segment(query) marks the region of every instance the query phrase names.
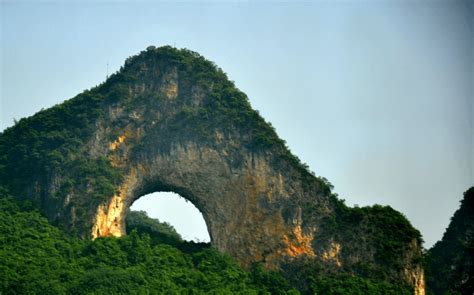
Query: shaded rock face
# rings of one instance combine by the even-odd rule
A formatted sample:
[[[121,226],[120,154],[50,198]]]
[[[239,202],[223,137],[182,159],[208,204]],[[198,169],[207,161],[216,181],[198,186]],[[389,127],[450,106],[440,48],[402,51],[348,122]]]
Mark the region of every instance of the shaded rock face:
[[[57,166],[51,164],[41,175],[28,175],[28,185],[6,184],[10,190],[33,201],[54,222],[84,237],[120,236],[126,234],[125,214],[134,201],[148,193],[163,191],[173,191],[190,201],[202,212],[214,247],[233,256],[246,268],[255,262],[263,262],[267,268],[298,272],[298,265],[312,263],[327,272],[348,272],[368,276],[363,270],[369,265],[373,271],[380,270],[390,280],[414,287],[418,295],[424,293],[423,271],[416,259],[421,255],[420,241],[412,237],[400,243],[399,252],[386,254],[400,256],[396,263],[379,257],[381,252],[388,249],[378,249],[372,232],[387,234],[388,229],[371,223],[376,213],[368,209],[355,215],[331,193],[330,183],[311,174],[288,150],[269,125],[250,106],[245,95],[237,89],[218,68],[195,53],[166,48],[151,48],[128,60],[124,68],[105,83],[70,101],[65,110],[88,102],[87,118],[92,127],[81,133],[84,144],[69,144]],[[66,112],[64,123],[82,118]],[[15,127],[4,134],[4,142],[15,133]],[[94,175],[86,168],[95,163]],[[19,125],[35,124],[34,118]],[[85,160],[77,160],[79,153]]]

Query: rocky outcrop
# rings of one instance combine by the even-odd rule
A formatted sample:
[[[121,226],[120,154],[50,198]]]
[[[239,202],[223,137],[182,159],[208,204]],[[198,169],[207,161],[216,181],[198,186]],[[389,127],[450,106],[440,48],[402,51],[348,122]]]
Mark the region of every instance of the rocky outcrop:
[[[159,191],[173,191],[190,201],[202,212],[214,247],[233,256],[245,267],[261,260],[267,268],[288,271],[299,263],[312,264],[325,272],[346,272],[369,277],[376,273],[382,279],[416,287],[422,295],[423,273],[417,260],[421,254],[419,233],[411,227],[404,217],[387,207],[367,208],[353,211],[336,198],[327,180],[315,176],[291,154],[269,125],[251,108],[245,95],[237,89],[215,65],[193,52],[166,47],[158,48],[151,47],[140,54],[127,60],[124,67],[103,84],[61,105],[23,120],[0,137],[0,150],[10,158],[0,158],[0,175],[4,181],[12,170],[16,171],[24,181],[6,181],[5,185],[15,194],[31,200],[41,208],[51,221],[83,237],[121,236],[126,233],[125,214],[134,201],[146,194]],[[34,149],[20,140],[37,133]],[[37,148],[47,155],[43,160],[32,157]],[[25,154],[19,154],[10,146],[26,145]],[[45,136],[54,139],[55,143],[44,143]],[[384,247],[386,239],[392,239],[390,247]],[[10,157],[17,157],[17,167]]]

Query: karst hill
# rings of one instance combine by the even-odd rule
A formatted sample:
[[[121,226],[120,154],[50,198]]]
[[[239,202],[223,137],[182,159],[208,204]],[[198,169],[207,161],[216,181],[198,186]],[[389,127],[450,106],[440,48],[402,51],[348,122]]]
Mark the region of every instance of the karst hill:
[[[428,252],[426,261],[427,263],[429,276],[427,281],[429,289],[435,294],[458,294],[469,295],[474,294],[474,187],[470,187],[464,194],[460,207],[454,214],[449,225],[444,234],[442,239],[435,244]]]
[[[380,206],[349,208],[331,192],[331,185],[326,179],[316,176],[290,152],[271,126],[252,108],[246,95],[237,89],[221,69],[195,52],[166,47],[152,47],[126,60],[125,65],[102,84],[60,104],[23,119],[0,135],[0,186],[18,199],[30,201],[53,224],[72,235],[86,239],[126,235],[125,216],[132,203],[145,194],[162,191],[176,192],[194,204],[203,213],[214,249],[232,255],[245,269],[260,261],[268,269],[280,271],[296,286],[306,286],[302,273],[318,276],[342,273],[405,286],[417,294],[424,294],[424,280],[421,262],[421,236],[402,215],[389,207]]]

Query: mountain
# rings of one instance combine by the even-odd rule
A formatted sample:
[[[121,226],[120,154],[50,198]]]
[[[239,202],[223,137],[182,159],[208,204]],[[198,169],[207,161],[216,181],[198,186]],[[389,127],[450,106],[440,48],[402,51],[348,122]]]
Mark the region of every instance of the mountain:
[[[332,191],[332,186],[325,178],[315,176],[288,148],[272,127],[252,108],[246,95],[236,88],[221,69],[195,52],[184,49],[180,50],[168,46],[157,48],[150,46],[143,52],[126,60],[125,65],[105,82],[61,104],[23,119],[0,135],[0,187],[19,201],[28,201],[46,217],[51,224],[72,236],[84,239],[113,236],[120,237],[126,234],[126,215],[132,203],[145,194],[160,191],[173,191],[193,203],[203,214],[211,239],[212,247],[235,258],[247,270],[260,263],[267,269],[281,272],[291,284],[304,291],[324,284],[327,278],[341,277],[366,279],[398,286],[403,290],[423,294],[424,284],[420,233],[414,229],[403,215],[387,206],[349,208]]]
[[[427,284],[429,291],[435,294],[464,294],[469,295],[474,294],[474,187],[472,187],[464,193],[464,197],[461,201],[461,206],[454,214],[449,225],[444,234],[442,239],[435,244],[427,253]]]

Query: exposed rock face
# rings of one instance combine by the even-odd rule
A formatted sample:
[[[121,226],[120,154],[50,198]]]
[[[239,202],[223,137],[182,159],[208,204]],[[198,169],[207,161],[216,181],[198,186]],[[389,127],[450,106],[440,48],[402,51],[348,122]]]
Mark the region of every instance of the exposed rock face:
[[[223,140],[220,148],[199,145],[193,142],[172,145],[167,153],[161,153],[159,149],[150,146],[132,163],[128,160],[130,156],[126,153],[114,160],[114,165],[123,167],[127,173],[115,196],[107,203],[98,207],[91,233],[93,237],[125,234],[124,219],[129,206],[142,195],[157,191],[175,191],[195,204],[203,214],[210,234],[212,243],[217,249],[234,255],[245,265],[265,258],[269,266],[277,266],[283,255],[296,256],[305,254],[311,256],[315,255],[311,247],[314,231],[302,232],[300,214],[295,213],[291,220],[284,220],[282,213],[282,205],[289,196],[288,191],[294,190],[285,179],[283,171],[274,171],[269,164],[271,160],[269,155],[245,153],[239,166],[232,166],[228,158],[228,150],[236,147],[228,146]],[[294,207],[295,212],[302,209]]]
[[[221,71],[197,54],[165,47],[157,49],[151,48],[126,62],[125,68],[102,85],[66,103],[65,122],[79,120],[78,114],[66,111],[87,104],[87,123],[92,126],[80,134],[83,143],[70,140],[53,148],[62,154],[58,165],[37,163],[46,172],[39,174],[25,174],[26,184],[6,183],[10,190],[35,202],[51,220],[85,237],[119,236],[125,234],[125,213],[135,200],[146,194],[159,191],[174,191],[190,201],[202,212],[214,247],[231,255],[247,267],[254,262],[263,261],[268,268],[289,270],[301,263],[310,262],[323,267],[324,272],[348,272],[368,276],[363,269],[369,264],[372,270],[385,274],[382,278],[416,287],[418,294],[423,294],[423,272],[417,259],[421,254],[420,241],[413,236],[404,240],[391,233],[391,229],[372,223],[378,215],[370,208],[354,213],[336,198],[327,182],[309,173],[287,149],[268,124],[250,107],[244,94],[237,90]],[[398,239],[397,253],[392,249],[378,249],[374,233]],[[3,142],[15,133],[15,128],[36,124],[34,117],[5,132]],[[379,257],[383,251],[388,251],[387,255],[398,256],[397,264]],[[9,169],[14,169],[4,162],[3,178]],[[59,109],[59,115],[52,111],[52,116],[63,116]],[[95,165],[92,173],[87,165]],[[387,209],[381,207],[381,217]],[[5,153],[13,153],[4,147]],[[68,149],[61,150],[67,143]]]

